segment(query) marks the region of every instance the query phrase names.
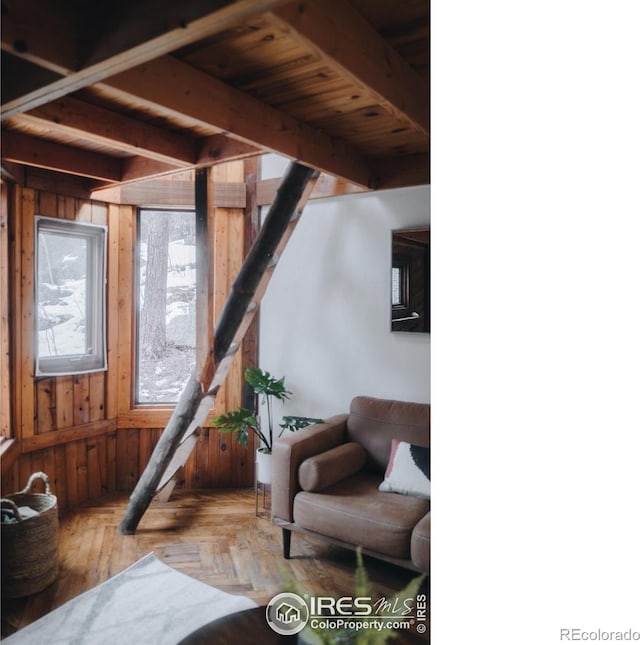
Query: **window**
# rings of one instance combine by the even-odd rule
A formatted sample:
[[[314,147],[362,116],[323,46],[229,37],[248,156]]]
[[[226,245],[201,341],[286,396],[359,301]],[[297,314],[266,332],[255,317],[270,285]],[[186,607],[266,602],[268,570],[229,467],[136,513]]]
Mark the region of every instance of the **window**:
[[[36,216],[36,376],[52,376],[93,372],[106,370],[105,311],[106,227],[102,226]]]
[[[191,211],[140,210],[138,221],[137,284],[136,404],[176,403],[195,366],[196,352],[196,294],[195,213]]]
[[[392,306],[395,308],[406,308],[408,305],[408,265],[397,260],[392,269]]]
[[[429,283],[430,261],[430,232],[427,227],[392,231],[391,301],[391,330],[406,332],[430,332],[430,287]]]

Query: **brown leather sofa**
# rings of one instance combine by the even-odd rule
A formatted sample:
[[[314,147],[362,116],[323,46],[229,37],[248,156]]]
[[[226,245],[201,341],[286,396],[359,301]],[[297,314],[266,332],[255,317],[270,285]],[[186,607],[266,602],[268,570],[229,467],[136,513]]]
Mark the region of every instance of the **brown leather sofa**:
[[[349,413],[330,417],[325,423],[313,425],[278,440],[273,449],[272,501],[272,521],[283,529],[283,550],[285,559],[290,557],[291,531],[297,531],[321,538],[338,545],[353,548],[359,545],[364,553],[417,571],[428,572],[430,560],[430,500],[408,495],[378,491],[378,487],[383,480],[394,438],[424,447],[430,447],[430,405],[360,396],[352,400]]]

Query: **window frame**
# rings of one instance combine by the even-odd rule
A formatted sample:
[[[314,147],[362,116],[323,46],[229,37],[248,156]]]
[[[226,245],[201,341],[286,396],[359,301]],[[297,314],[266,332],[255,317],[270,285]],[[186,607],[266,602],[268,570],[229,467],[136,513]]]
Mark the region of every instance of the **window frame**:
[[[141,401],[139,392],[140,380],[140,324],[141,320],[140,291],[141,252],[142,238],[141,234],[142,228],[141,220],[143,212],[147,211],[154,212],[180,213],[193,215],[194,221],[194,234],[197,226],[197,214],[195,209],[183,208],[157,208],[146,206],[138,206],[135,210],[135,220],[134,243],[135,252],[133,280],[133,295],[134,299],[133,316],[134,340],[132,348],[131,395],[132,409],[155,409],[160,410],[174,407],[179,401]],[[198,363],[198,353],[203,350],[196,345],[195,352],[195,363]],[[198,303],[196,298],[195,306],[197,311]],[[196,274],[198,269],[196,261]]]
[[[107,284],[107,249],[108,229],[106,225],[75,221],[36,215],[34,235],[35,278],[34,301],[34,368],[36,378],[43,378],[100,372],[108,370],[107,355],[107,320],[106,316]],[[39,305],[40,265],[39,242],[41,232],[57,235],[78,237],[87,240],[87,274],[86,297],[91,300],[86,304],[87,330],[87,343],[91,349],[83,354],[70,354],[42,357],[39,350]]]

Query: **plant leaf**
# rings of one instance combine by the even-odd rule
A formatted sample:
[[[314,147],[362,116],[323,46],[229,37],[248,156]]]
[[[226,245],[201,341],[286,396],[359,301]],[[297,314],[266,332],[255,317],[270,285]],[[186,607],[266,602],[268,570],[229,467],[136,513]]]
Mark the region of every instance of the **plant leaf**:
[[[282,429],[280,436],[284,430],[288,430],[294,432],[315,423],[324,423],[323,419],[299,416],[283,416],[279,425]]]
[[[245,371],[245,379],[248,384],[251,385],[255,392],[264,396],[272,396],[277,399],[282,400],[289,398],[291,392],[287,390],[284,384],[284,377],[277,379],[268,372],[258,368],[247,368]]]

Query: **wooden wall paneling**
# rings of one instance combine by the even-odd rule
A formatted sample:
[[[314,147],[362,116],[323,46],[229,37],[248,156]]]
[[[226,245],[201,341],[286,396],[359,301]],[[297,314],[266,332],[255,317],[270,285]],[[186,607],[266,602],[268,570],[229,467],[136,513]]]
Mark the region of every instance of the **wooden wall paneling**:
[[[117,467],[117,432],[115,432],[106,436],[106,473],[107,489],[109,492],[118,490]]]
[[[133,490],[140,474],[139,463],[139,430],[135,429],[129,429],[127,432],[127,490]]]
[[[213,302],[214,320],[218,320],[226,298],[229,281],[228,272],[228,265],[226,251],[227,245],[226,241],[228,233],[228,209],[220,208],[216,208],[214,214],[214,228],[215,232],[214,243],[214,298]],[[226,400],[226,383],[222,385],[216,396],[214,407],[216,415],[223,413],[227,409]],[[217,172],[220,167],[214,168]],[[216,173],[214,176],[217,180]]]
[[[212,307],[215,321],[219,319],[223,307],[229,291],[229,286],[233,279],[229,274],[230,269],[228,253],[229,221],[229,208],[216,207],[213,214],[214,222],[214,276],[213,299]],[[230,478],[232,453],[231,448],[232,435],[219,433],[215,431],[213,446],[209,443],[208,448],[214,450],[210,455],[210,467],[216,470],[211,474],[216,486],[227,485]],[[221,414],[232,408],[228,405],[229,376],[215,397],[214,410],[216,415]],[[213,173],[214,196],[215,194],[215,185],[229,180],[229,164],[221,164],[214,167]]]
[[[72,376],[61,376],[55,378],[55,396],[56,406],[55,410],[56,414],[56,429],[72,428],[74,421],[73,391],[74,385]]]
[[[80,425],[88,423],[90,419],[90,399],[89,374],[80,374],[73,377],[73,425]]]
[[[11,415],[11,400],[10,349],[11,345],[10,336],[9,282],[10,278],[9,249],[9,212],[10,202],[9,195],[10,189],[7,183],[3,181],[0,184],[0,434],[7,439],[12,436]]]
[[[55,400],[56,388],[55,378],[45,378],[36,383],[37,415],[37,425],[36,434],[41,434],[54,431],[56,427],[56,404]]]
[[[229,212],[230,220],[228,240],[229,272],[229,278],[233,281],[240,271],[246,252],[246,235],[247,219],[244,209],[232,208]],[[253,472],[254,452],[253,441],[249,441],[247,448],[243,448],[234,438],[230,457],[231,469],[229,482],[231,486],[246,486],[253,484]],[[245,347],[241,347],[232,366],[227,381],[228,385],[227,406],[232,409],[242,405],[242,394],[244,382],[244,371],[246,366],[243,360]],[[246,173],[244,163],[235,162],[228,165],[228,181],[244,182]],[[231,281],[226,289],[228,294],[231,288]]]
[[[118,429],[117,433],[116,454],[116,464],[117,490],[125,491],[129,489],[129,481],[127,457],[128,453],[128,437],[129,429]]]
[[[31,473],[38,472],[45,472],[44,457],[43,451],[38,451],[31,454],[31,461],[30,465]],[[44,488],[39,481],[33,491],[40,492],[44,492]]]
[[[101,420],[105,418],[105,394],[106,372],[97,372],[88,375],[89,387],[89,422]]]
[[[58,485],[59,480],[64,476],[64,473],[61,474],[57,472],[55,460],[55,448],[48,448],[48,449],[41,451],[43,456],[43,472],[45,472],[49,478],[52,494],[57,495]]]
[[[29,478],[33,473],[32,464],[32,454],[23,454],[18,461],[19,472],[17,479],[17,486],[16,490],[21,490],[27,485]]]
[[[18,480],[19,476],[19,459],[17,459],[8,470],[7,472],[2,475],[2,485],[1,489],[3,495],[16,492],[20,489]]]
[[[19,404],[22,411],[20,423],[20,437],[29,436],[35,434],[35,408],[33,331],[34,327],[34,257],[35,191],[26,188],[22,193],[22,207],[20,216],[22,221],[20,242],[21,250],[20,284],[21,298],[19,314],[16,312],[23,331],[19,348],[19,361],[21,365],[19,387]]]
[[[131,408],[133,367],[132,360],[134,314],[133,303],[134,286],[133,282],[134,270],[135,224],[135,210],[131,207],[121,207],[119,220],[118,279],[118,304],[117,319],[110,315],[110,324],[118,324],[118,349],[117,358],[118,380],[118,413],[128,413]]]
[[[111,492],[115,492],[115,486],[110,491],[108,480],[108,472],[107,474],[108,466],[107,436],[106,435],[96,438],[98,451],[99,475],[101,496]]]
[[[151,453],[152,435],[152,429],[148,428],[141,428],[138,430],[139,444],[138,463],[137,468],[139,473],[142,473],[148,462]]]
[[[227,434],[223,434],[210,427],[209,432],[210,470],[209,477],[212,488],[228,486],[228,473],[230,456],[231,454],[229,448],[231,440],[231,435]]]
[[[210,257],[208,272],[208,306],[209,348],[213,347],[214,341],[213,331],[219,312],[215,306],[215,295],[216,285],[215,280],[217,275],[216,262],[218,251],[215,245],[217,236],[216,225],[216,209],[214,205],[216,196],[216,174],[220,171],[214,166],[210,171],[208,180],[211,189],[209,194],[210,200],[208,207],[208,247],[214,250]],[[219,433],[212,428],[205,428],[201,440],[205,444],[204,449],[207,455],[206,475],[204,485],[209,488],[215,487],[221,468],[221,458],[227,455],[221,455]],[[220,407],[216,396],[212,413],[217,414]]]
[[[59,198],[57,194],[45,191],[37,191],[37,205],[36,214],[48,217],[59,217],[59,209],[58,204]]]
[[[65,446],[66,458],[67,495],[68,504],[71,508],[77,505],[79,500],[78,483],[78,452],[77,448],[78,444],[85,444],[82,442],[71,442]]]
[[[87,483],[87,494],[89,499],[98,499],[102,494],[102,488],[99,450],[97,438],[93,438],[86,441],[86,451]]]
[[[10,291],[9,300],[13,315],[10,321],[10,332],[13,342],[14,351],[11,372],[13,379],[13,386],[11,392],[11,403],[13,418],[13,430],[14,436],[21,437],[22,415],[22,408],[20,404],[20,397],[22,376],[22,363],[19,359],[19,350],[22,344],[22,336],[24,331],[20,323],[21,317],[21,265],[22,205],[22,197],[23,189],[19,186],[15,186],[10,197],[9,228],[9,253],[10,273],[9,278],[13,287]]]
[[[60,509],[66,509],[69,505],[67,493],[68,488],[67,473],[67,454],[65,446],[54,447],[55,477],[55,494],[58,498],[58,504]]]
[[[87,440],[84,440],[76,442],[77,470],[77,483],[78,503],[86,502],[89,498],[89,482],[88,469]]]
[[[120,226],[120,207],[109,204],[107,212],[108,238],[107,255],[107,360],[108,370],[106,374],[106,389],[105,414],[107,419],[116,418],[119,410],[119,398],[118,362],[119,340],[118,336],[119,328],[119,256],[120,238],[119,234]]]
[[[58,217],[70,220],[75,222],[78,209],[77,203],[78,201],[73,197],[64,195],[58,195]]]
[[[56,378],[57,384],[56,398],[57,406],[56,411],[57,429],[70,428],[77,424],[78,412],[76,408],[76,377],[70,375]],[[67,499],[69,507],[77,506],[83,496],[80,490],[82,479],[79,472],[81,465],[86,462],[86,450],[84,441],[76,441],[65,444],[66,457]],[[75,221],[78,208],[77,200],[71,196],[57,195],[57,216],[71,221]],[[84,458],[81,451],[85,452]]]

